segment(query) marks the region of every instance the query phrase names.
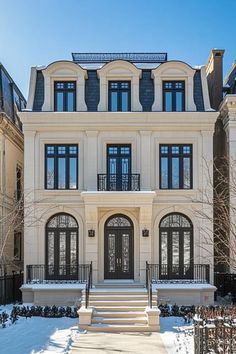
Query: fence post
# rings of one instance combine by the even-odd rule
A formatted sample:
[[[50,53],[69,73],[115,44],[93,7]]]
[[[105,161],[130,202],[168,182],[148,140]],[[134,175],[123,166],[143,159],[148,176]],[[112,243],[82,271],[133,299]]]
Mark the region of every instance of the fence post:
[[[16,289],[15,288],[15,271],[12,271],[12,302],[15,302],[15,297],[16,299],[15,293]]]
[[[6,294],[7,296],[6,291],[7,278],[7,274],[5,271],[4,274],[4,305],[6,305]]]

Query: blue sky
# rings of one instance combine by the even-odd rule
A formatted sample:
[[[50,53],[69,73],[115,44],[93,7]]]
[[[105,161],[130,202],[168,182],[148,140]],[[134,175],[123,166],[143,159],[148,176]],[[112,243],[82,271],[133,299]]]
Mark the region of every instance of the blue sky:
[[[30,67],[34,65],[43,65],[59,59],[71,59],[71,52],[168,52],[168,59],[182,60],[194,65],[206,63],[211,48],[225,49],[224,68],[224,74],[228,71],[233,61],[236,57],[236,0],[36,0],[0,0],[0,59],[27,98]]]

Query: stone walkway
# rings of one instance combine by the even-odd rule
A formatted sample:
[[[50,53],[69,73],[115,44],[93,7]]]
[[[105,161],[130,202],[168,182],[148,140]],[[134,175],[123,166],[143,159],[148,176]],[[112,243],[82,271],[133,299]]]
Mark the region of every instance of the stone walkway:
[[[88,354],[86,353],[95,354],[110,354],[114,353],[137,354],[148,354],[150,353],[167,354],[163,343],[161,337],[159,333],[118,333],[90,332],[84,334],[82,333],[77,335],[74,342],[72,344],[69,354]]]

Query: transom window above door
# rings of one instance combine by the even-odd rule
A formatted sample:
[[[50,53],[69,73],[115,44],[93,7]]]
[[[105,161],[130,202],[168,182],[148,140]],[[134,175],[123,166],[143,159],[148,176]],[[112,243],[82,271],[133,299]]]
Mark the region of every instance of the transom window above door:
[[[126,112],[127,111],[131,111],[131,88],[130,81],[109,81],[108,92],[109,97],[108,102],[108,107],[109,111],[115,112],[118,111]]]
[[[185,82],[183,81],[163,81],[163,110],[168,112],[177,111],[185,111]]]
[[[49,145],[45,145],[45,189],[78,189],[78,145],[75,144],[71,145]]]
[[[177,145],[173,144],[169,145],[164,145],[160,145],[160,189],[192,189],[192,145],[188,144],[184,145]]]
[[[72,111],[76,111],[76,82],[74,81],[55,81],[54,84],[54,110],[59,112],[66,111],[70,112]]]

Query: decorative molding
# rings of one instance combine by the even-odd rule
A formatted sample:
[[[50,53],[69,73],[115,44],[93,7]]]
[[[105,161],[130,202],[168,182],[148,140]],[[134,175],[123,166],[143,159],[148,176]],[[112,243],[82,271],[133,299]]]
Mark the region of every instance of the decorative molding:
[[[24,145],[23,133],[10,121],[5,113],[0,113],[0,131],[10,139],[23,151]]]

